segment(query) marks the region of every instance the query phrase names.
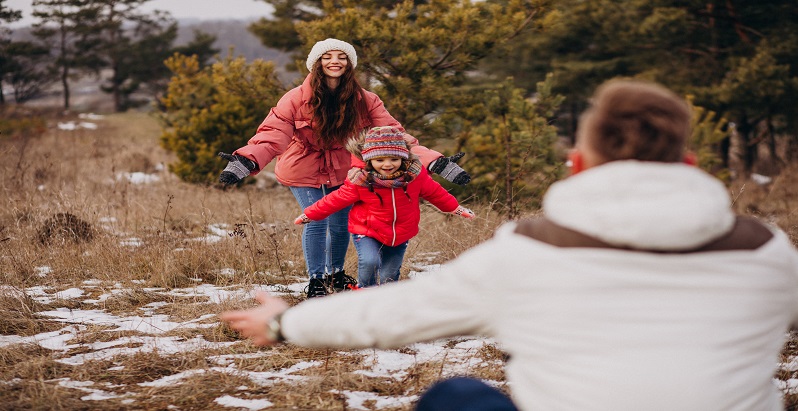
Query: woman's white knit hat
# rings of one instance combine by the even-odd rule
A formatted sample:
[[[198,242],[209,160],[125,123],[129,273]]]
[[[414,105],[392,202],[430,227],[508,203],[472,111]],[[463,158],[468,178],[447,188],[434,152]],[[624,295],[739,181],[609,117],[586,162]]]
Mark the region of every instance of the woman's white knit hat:
[[[331,38],[324,39],[326,40],[316,42],[309,54],[306,62],[306,66],[310,72],[312,70],[313,66],[317,60],[321,58],[322,55],[333,50],[338,50],[344,52],[347,56],[352,65],[353,70],[357,65],[357,55],[353,46],[345,41]]]

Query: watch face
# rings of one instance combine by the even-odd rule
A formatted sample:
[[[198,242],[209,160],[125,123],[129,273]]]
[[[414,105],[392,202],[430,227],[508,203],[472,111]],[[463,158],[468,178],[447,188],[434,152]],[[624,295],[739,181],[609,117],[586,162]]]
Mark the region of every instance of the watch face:
[[[279,316],[278,316],[271,319],[268,324],[267,337],[271,340],[277,342],[283,341],[283,336],[282,336],[280,320]]]

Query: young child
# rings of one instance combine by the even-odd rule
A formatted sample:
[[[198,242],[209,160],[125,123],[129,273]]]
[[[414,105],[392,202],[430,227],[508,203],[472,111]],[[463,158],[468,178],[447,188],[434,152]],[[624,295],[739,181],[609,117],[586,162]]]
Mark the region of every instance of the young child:
[[[474,215],[472,211],[459,205],[455,198],[430,177],[416,156],[410,153],[402,131],[394,127],[387,126],[372,128],[348,144],[347,149],[366,164],[363,168],[352,168],[343,186],[311,205],[295,221],[295,225],[322,219],[352,204],[348,224],[358,256],[358,287],[370,287],[399,279],[401,266],[408,241],[418,233],[420,217],[419,198],[425,199],[442,211],[471,219]]]

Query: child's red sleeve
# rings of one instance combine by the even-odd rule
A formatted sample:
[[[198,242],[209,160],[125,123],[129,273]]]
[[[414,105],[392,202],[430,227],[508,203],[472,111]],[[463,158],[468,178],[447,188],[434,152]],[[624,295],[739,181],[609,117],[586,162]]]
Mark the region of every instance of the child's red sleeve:
[[[459,205],[457,199],[438,183],[431,178],[426,172],[422,172],[418,177],[421,187],[420,196],[424,199],[428,201],[443,212],[453,212]]]
[[[303,212],[309,218],[316,221],[321,220],[338,211],[354,203],[360,199],[358,190],[356,186],[348,181],[336,191],[326,195],[316,202],[306,208]]]

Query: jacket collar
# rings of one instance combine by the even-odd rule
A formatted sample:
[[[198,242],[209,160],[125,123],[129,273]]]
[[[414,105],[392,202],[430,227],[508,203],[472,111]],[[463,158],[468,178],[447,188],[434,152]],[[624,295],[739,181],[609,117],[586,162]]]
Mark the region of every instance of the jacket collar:
[[[308,74],[300,86],[301,96],[301,101],[302,105],[307,105],[312,97],[312,91],[310,83],[311,74]]]
[[[639,249],[628,247],[617,246],[569,229],[560,226],[543,217],[521,220],[517,224],[514,232],[557,247],[566,248],[590,248],[617,249],[631,251],[643,251],[661,253],[678,253],[682,254],[700,252],[747,250],[754,250],[765,244],[773,238],[773,234],[768,228],[751,217],[737,216],[734,226],[730,232],[699,247],[690,249],[651,250]]]

